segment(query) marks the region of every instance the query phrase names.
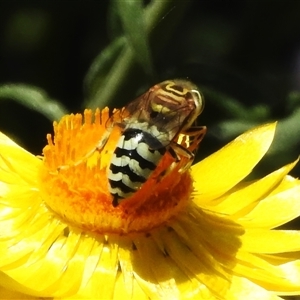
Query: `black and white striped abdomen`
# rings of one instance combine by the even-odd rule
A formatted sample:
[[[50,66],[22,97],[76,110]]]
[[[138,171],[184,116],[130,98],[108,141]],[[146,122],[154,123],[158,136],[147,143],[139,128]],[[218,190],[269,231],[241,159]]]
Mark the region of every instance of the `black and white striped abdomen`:
[[[109,189],[114,198],[113,205],[115,206],[119,204],[119,200],[132,196],[142,185],[146,181],[157,166],[159,161],[165,153],[166,149],[156,137],[145,131],[133,128],[129,128],[124,131],[118,142],[109,166],[108,174],[109,184]]]

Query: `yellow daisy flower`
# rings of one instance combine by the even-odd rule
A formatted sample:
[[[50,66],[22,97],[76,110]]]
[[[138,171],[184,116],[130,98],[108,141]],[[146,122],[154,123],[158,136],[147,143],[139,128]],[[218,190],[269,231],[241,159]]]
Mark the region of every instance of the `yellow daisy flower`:
[[[148,181],[133,197],[114,208],[107,188],[106,169],[120,132],[115,128],[101,154],[97,151],[83,159],[95,146],[105,131],[105,123],[109,115],[108,108],[94,113],[87,109],[83,115],[67,115],[58,123],[54,123],[54,137],[47,136],[48,144],[44,149],[42,159],[27,152],[3,134],[0,135],[0,283],[0,299],[22,298],[48,297],[58,299],[247,299],[280,299],[278,295],[300,295],[300,231],[273,229],[297,217],[300,213],[300,182],[287,174],[296,163],[290,164],[257,181],[241,183],[270,147],[275,129],[275,124],[268,124],[246,132],[222,149],[200,162],[184,173],[177,172],[185,161],[177,165],[163,177],[158,177],[170,159],[167,155]]]

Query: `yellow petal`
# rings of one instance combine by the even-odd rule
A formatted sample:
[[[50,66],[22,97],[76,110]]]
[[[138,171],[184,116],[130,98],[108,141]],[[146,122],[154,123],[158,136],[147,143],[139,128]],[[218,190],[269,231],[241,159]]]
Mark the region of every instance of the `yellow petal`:
[[[240,237],[243,245],[243,249],[250,252],[255,253],[280,253],[289,252],[300,251],[300,232],[295,230],[275,230],[253,229],[246,230],[244,235]]]
[[[268,229],[276,227],[286,223],[294,219],[300,215],[300,203],[299,199],[300,191],[300,183],[294,187],[271,196],[264,199],[259,202],[249,213],[244,216],[240,218],[236,219],[236,222],[247,228],[268,228]]]
[[[20,293],[20,292],[15,291],[11,291],[4,288],[0,286],[0,299],[7,300],[42,300],[40,297],[36,297]],[[48,298],[49,300],[51,299],[49,298]]]
[[[300,267],[300,262],[299,260],[295,260],[281,265],[279,267],[281,271],[281,274],[283,274],[283,278],[284,278],[293,284],[297,285],[298,286],[298,290],[296,292],[284,293],[287,295],[299,295],[299,291],[300,289],[299,285],[300,281],[300,271],[299,273]]]
[[[36,180],[37,182],[38,169],[41,165],[41,161],[35,156],[31,154],[19,146],[14,142],[6,136],[0,132],[0,181],[5,182],[10,181],[8,176],[12,176],[19,179],[15,182],[22,183],[22,182],[34,184],[32,185],[37,186]]]
[[[164,299],[174,299],[178,298],[180,294],[176,284],[176,282],[172,273],[172,269],[168,264],[164,254],[157,246],[151,237],[140,236],[135,239],[135,245],[137,249],[133,254],[134,268],[134,272],[137,279],[144,287],[148,289],[148,294],[152,299],[156,295],[160,295]],[[141,281],[142,277],[144,279]]]
[[[124,299],[137,300],[149,300],[149,298],[147,294],[142,290],[140,286],[137,282],[137,280],[133,280],[132,283],[132,289],[129,295],[131,296],[127,297],[128,293],[128,288],[125,281],[123,272],[120,272],[116,282],[113,299],[116,300]]]
[[[271,192],[269,195],[270,196],[275,195],[279,193],[295,187],[300,185],[300,180],[293,177],[289,175],[288,175],[283,178],[283,179],[280,183],[280,184],[275,187]]]
[[[241,277],[245,277],[258,284],[268,290],[273,291],[279,294],[286,294],[284,295],[299,293],[300,289],[300,284],[299,275],[296,274],[299,267],[299,261],[295,265],[295,261],[281,264],[272,264],[272,259],[266,260],[266,256],[262,255],[253,254],[242,250],[237,252],[236,257],[238,263],[234,266],[233,271],[236,275]],[[288,270],[294,274],[293,279],[291,275],[287,275]],[[299,274],[299,268],[298,271]]]
[[[119,242],[119,250],[118,254],[120,265],[122,270],[117,278],[114,294],[114,299],[117,300],[122,299],[145,300],[149,299],[148,295],[142,288],[145,284],[147,287],[147,283],[142,283],[134,277],[135,271],[132,264],[132,260],[134,256],[132,253],[132,240],[124,236]]]
[[[238,188],[227,195],[225,195],[215,200],[210,201],[207,207],[208,209],[225,214],[230,214],[228,215],[237,214],[240,210],[244,210],[248,206],[252,204],[256,205],[256,202],[268,193],[273,190],[276,185],[283,179],[285,175],[289,173],[291,169],[295,166],[298,160],[293,163],[289,164],[257,181],[254,182],[244,187]],[[247,209],[250,210],[250,208]],[[245,214],[245,212],[242,213]]]
[[[32,299],[42,299],[39,297],[34,297],[35,293],[33,290],[27,289],[15,281],[5,274],[1,272],[0,273],[0,280],[1,284],[0,289],[0,299],[6,300],[13,299],[27,300]],[[48,300],[53,299],[51,298],[47,298]],[[22,292],[19,291],[24,291]]]
[[[195,181],[194,187],[199,195],[197,201],[200,203],[220,196],[233,187],[250,173],[254,167],[264,155],[269,148],[274,136],[276,123],[262,125],[243,134],[217,152],[211,155],[207,158],[198,163],[192,167],[192,175]]]
[[[218,273],[215,269],[216,262],[212,265],[210,265],[206,258],[200,257],[202,253],[194,253],[187,245],[177,234],[174,230],[165,229],[156,232],[152,235],[158,243],[163,243],[163,249],[171,259],[175,265],[177,265],[188,278],[198,280],[198,288],[195,292],[198,290],[198,295],[199,299],[205,299],[216,295],[221,298],[220,295],[223,295],[225,290],[227,289],[230,284],[230,280],[221,274]]]
[[[268,291],[256,284],[252,282],[246,278],[235,276],[234,276],[232,281],[231,283],[230,290],[224,295],[224,299],[233,300],[254,300],[258,299],[265,300],[276,300],[283,299],[273,293]]]

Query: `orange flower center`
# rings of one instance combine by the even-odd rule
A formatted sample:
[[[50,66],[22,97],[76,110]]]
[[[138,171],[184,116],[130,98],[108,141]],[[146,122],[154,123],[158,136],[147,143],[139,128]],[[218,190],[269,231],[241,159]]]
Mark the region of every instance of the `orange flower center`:
[[[149,178],[135,194],[129,198],[123,200],[116,208],[112,204],[113,198],[108,189],[107,169],[121,133],[120,129],[116,125],[113,129],[105,146],[101,151],[97,151],[97,145],[106,131],[105,124],[109,117],[109,108],[101,110],[96,110],[94,116],[91,110],[85,110],[84,117],[80,114],[64,116],[59,123],[54,122],[54,136],[53,141],[51,135],[47,135],[48,145],[43,149],[44,161],[40,176],[40,187],[44,201],[50,209],[62,219],[85,230],[101,233],[123,233],[147,231],[167,221],[186,207],[192,191],[192,181],[189,172],[181,172],[183,166],[188,162],[183,156],[179,162],[174,162],[174,158],[167,152]],[[183,138],[182,144],[186,143],[185,138]]]

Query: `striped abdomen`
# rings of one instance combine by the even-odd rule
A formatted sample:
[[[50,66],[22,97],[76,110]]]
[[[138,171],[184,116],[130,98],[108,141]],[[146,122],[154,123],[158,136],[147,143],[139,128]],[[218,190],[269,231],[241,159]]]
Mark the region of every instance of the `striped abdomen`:
[[[160,143],[158,139],[149,133],[139,129],[132,129],[126,129],[119,140],[111,161],[108,172],[109,185],[109,189],[114,198],[113,203],[114,207],[118,205],[120,200],[132,196],[147,180],[156,167],[158,163],[166,151],[166,148]],[[154,148],[158,150],[152,150],[151,148]]]

